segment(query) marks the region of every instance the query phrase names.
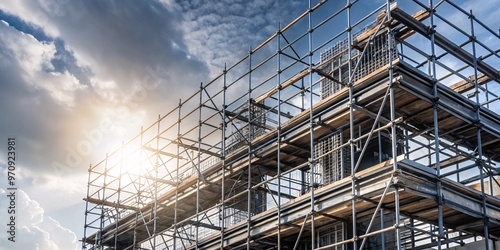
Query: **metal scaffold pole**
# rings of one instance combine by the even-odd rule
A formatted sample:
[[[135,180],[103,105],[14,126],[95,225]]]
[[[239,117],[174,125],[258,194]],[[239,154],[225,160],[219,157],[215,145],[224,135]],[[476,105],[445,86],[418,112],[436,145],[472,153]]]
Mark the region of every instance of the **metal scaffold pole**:
[[[226,171],[226,108],[227,110],[226,101],[227,77],[227,68],[225,63],[224,66],[223,77],[222,108],[222,112],[221,135],[221,166],[222,170],[221,193],[221,210],[220,215],[221,235],[220,250],[224,249],[225,221],[225,209],[226,211],[225,202],[225,194],[226,190],[225,185]]]
[[[160,160],[161,160],[159,152],[160,150],[159,146],[160,138],[159,139],[160,131],[160,127],[161,117],[162,116],[158,115],[157,126],[156,149],[157,153],[156,154],[156,160],[154,168],[154,201],[153,222],[153,248],[156,248],[157,234],[157,223],[158,215],[157,217],[158,205],[158,176],[159,172]]]
[[[143,166],[142,164],[143,152],[144,151],[140,150],[139,163],[139,174],[137,186],[137,196],[136,203],[138,206],[141,202],[142,190],[142,175],[147,173],[143,173]],[[133,248],[135,250],[138,243],[137,240],[137,228],[139,221],[140,214],[138,210],[137,208],[136,213],[134,225]],[[141,147],[143,146],[143,142],[144,130],[143,126],[141,126],[140,139],[140,143]]]
[[[199,230],[200,220],[199,216],[200,210],[200,186],[201,170],[202,172],[201,165],[201,153],[202,127],[203,123],[202,118],[203,96],[203,83],[200,83],[199,96],[199,103],[198,110],[199,108],[198,117],[198,123],[197,158],[196,166],[197,170],[196,193],[196,212],[195,239],[196,249],[198,249],[199,239]]]
[[[248,116],[247,119],[248,133],[246,139],[248,143],[248,151],[247,184],[247,224],[246,228],[247,232],[246,246],[247,250],[251,249],[250,245],[251,239],[251,228],[252,220],[251,222],[252,217],[251,210],[252,206],[251,205],[252,199],[251,195],[252,191],[252,157],[252,122],[253,118],[251,114],[252,110],[251,104],[252,96],[252,50],[253,49],[249,48],[248,56],[249,62],[248,81],[247,104],[247,112]]]
[[[281,47],[280,42],[281,36],[281,23],[278,23],[278,29],[276,37],[277,41],[277,87],[278,91],[277,96],[277,106],[278,110],[277,121],[278,126],[277,131],[277,176],[277,194],[278,198],[277,203],[277,227],[278,233],[277,238],[277,245],[278,249],[281,249],[281,178],[281,155],[280,157],[281,151],[281,123],[282,125],[281,116],[281,84]]]
[[[104,228],[105,222],[105,208],[103,204],[104,202],[104,197],[106,197],[106,186],[102,186],[102,196],[103,198],[101,202],[101,213],[100,218],[99,233],[96,238],[96,243],[99,248],[103,248],[102,243],[102,229]],[[108,173],[108,161],[109,157],[107,152],[106,154],[105,163],[103,176],[103,183],[107,183],[106,181]]]
[[[490,242],[489,231],[488,227],[489,221],[487,209],[485,185],[484,180],[485,180],[483,163],[484,164],[483,156],[482,141],[481,135],[482,133],[481,122],[482,124],[480,111],[481,109],[481,104],[479,96],[478,71],[477,65],[476,46],[476,39],[474,29],[474,16],[471,9],[469,17],[471,28],[470,26],[471,33],[469,39],[471,40],[473,56],[474,82],[475,99],[476,103],[477,137],[477,156],[476,163],[478,166],[480,178],[480,185],[482,205],[482,213],[484,224],[483,226],[485,243],[485,250],[490,250]],[[493,185],[490,178],[490,187]],[[486,90],[486,96],[488,93]]]
[[[123,156],[124,144],[123,140],[121,145],[120,160],[120,164],[118,176],[118,182],[117,199],[115,205],[115,213],[114,217],[115,221],[115,229],[118,230],[118,222],[120,218],[119,208],[120,202],[120,195],[122,186],[123,170]],[[114,234],[114,244],[115,248],[116,248],[118,240],[118,234]]]
[[[178,235],[180,236],[178,232],[178,224],[177,226],[178,218],[178,201],[179,191],[180,175],[179,170],[181,166],[180,163],[180,147],[181,143],[180,143],[182,135],[181,130],[182,101],[180,98],[179,101],[177,108],[178,108],[178,115],[176,123],[177,123],[176,138],[177,143],[176,148],[176,155],[179,157],[176,157],[176,174],[175,180],[176,184],[174,188],[175,188],[174,214],[173,237],[173,248],[176,249],[177,247],[177,243]]]
[[[352,57],[351,59],[352,51],[352,38],[351,15],[351,0],[347,0],[346,9],[347,7],[347,39],[348,43],[347,47],[348,65],[348,86],[349,118],[349,136],[350,151],[351,187],[352,225],[352,237],[353,249],[357,249],[357,218],[356,203],[357,195],[356,191],[355,162],[355,155],[354,132],[354,107],[355,101],[353,95],[353,80]]]
[[[395,86],[394,78],[393,55],[394,50],[393,45],[393,32],[390,27],[387,36],[387,42],[389,57],[389,72],[390,104],[390,108],[391,136],[391,142],[393,167],[393,171],[395,174],[398,170],[398,165],[397,158],[398,154],[397,147],[397,131],[396,122],[395,97],[394,84]],[[401,221],[400,214],[399,187],[395,187],[394,199],[395,205],[394,212],[395,210],[395,233],[397,248],[398,250],[402,249],[401,234],[401,229],[400,225]],[[390,23],[392,21],[391,16],[391,7],[390,0],[386,2],[387,23]],[[388,185],[392,185],[390,182]]]
[[[82,249],[85,250],[87,249],[87,244],[88,244],[85,240],[87,236],[88,224],[89,203],[86,199],[85,206],[85,212],[84,227],[84,231],[82,245]],[[87,187],[86,198],[88,198],[90,194],[90,180],[92,168],[92,167],[91,163],[88,168],[88,174]]]
[[[441,175],[440,158],[439,131],[438,111],[439,107],[438,102],[438,83],[436,73],[436,61],[435,46],[434,13],[435,9],[434,8],[433,0],[429,0],[430,18],[430,24],[431,60],[430,64],[431,68],[431,72],[433,91],[432,89],[433,97],[433,112],[434,142],[435,162],[436,174],[438,178],[437,183],[437,192],[438,214],[438,245],[438,249],[442,249],[442,239],[444,236],[443,210],[442,207],[442,184],[440,179]]]
[[[313,36],[312,15],[312,5],[311,0],[309,0],[308,25],[308,50],[309,54],[308,56],[309,60],[308,62],[309,72],[310,110],[309,115],[310,123],[310,127],[309,131],[310,135],[310,161],[309,165],[310,169],[310,198],[311,234],[311,249],[315,250],[315,209],[314,205],[315,199],[315,184],[315,170],[314,168],[316,164],[315,160],[314,149],[314,128],[315,124],[313,114],[313,106],[314,102],[313,87],[313,49],[312,45],[313,39],[312,34]]]

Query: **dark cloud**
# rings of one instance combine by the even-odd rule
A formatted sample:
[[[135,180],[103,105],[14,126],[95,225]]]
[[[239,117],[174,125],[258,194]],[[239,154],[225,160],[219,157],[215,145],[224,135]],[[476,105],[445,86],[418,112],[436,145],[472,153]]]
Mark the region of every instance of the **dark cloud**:
[[[118,3],[114,1],[82,1],[81,5],[68,4],[64,6],[67,13],[76,13],[80,11],[79,15],[54,16],[53,22],[58,25],[58,29],[68,48],[84,58],[83,63],[89,64],[99,80],[112,80],[117,83],[122,94],[127,94],[130,86],[143,79],[148,73],[146,68],[161,68],[169,77],[164,85],[175,86],[179,88],[195,86],[206,76],[207,69],[204,64],[196,58],[179,49],[185,47],[184,35],[180,27],[180,14],[157,1],[127,1]],[[190,74],[179,75],[178,72],[190,70]]]
[[[248,53],[250,47],[256,47],[271,35],[277,31],[279,22],[286,24],[301,13],[307,8],[307,1],[265,1],[261,0],[241,1],[219,1],[193,0],[191,1],[178,1],[179,5],[184,13],[184,29],[190,32],[186,34],[189,51],[193,54],[197,54],[206,61],[210,63],[211,69],[213,74],[221,72],[225,63],[230,65]]]
[[[11,122],[2,122],[3,131],[10,131],[24,138],[29,146],[26,167],[45,174],[53,161],[65,162],[67,150],[47,153],[46,145],[61,149],[75,147],[86,138],[83,133],[99,127],[99,120],[105,119],[100,113],[103,107],[120,108],[130,114],[145,110],[144,116],[152,120],[159,114],[165,112],[165,107],[178,102],[176,98],[168,98],[170,90],[175,89],[180,93],[188,93],[198,86],[199,82],[207,77],[207,68],[202,62],[182,49],[186,47],[179,21],[181,19],[178,13],[158,1],[128,1],[128,3],[109,1],[82,1],[64,4],[40,2],[31,6],[32,13],[43,13],[40,23],[31,24],[23,20],[24,16],[17,16],[7,11],[1,12],[4,19],[17,31],[11,30],[11,36],[34,36],[33,43],[48,44],[55,49],[41,69],[23,69],[17,55],[12,53],[6,44],[2,45],[3,60],[12,62],[2,64],[0,80],[5,97],[1,102],[10,102],[9,108],[3,104],[3,113],[10,117]],[[58,78],[56,73],[76,78],[78,84],[86,88],[69,90],[66,94],[74,100],[69,108],[55,100],[50,88],[43,88],[49,84],[44,82]],[[34,76],[33,71],[36,76],[43,75],[42,79],[29,78]],[[110,87],[103,87],[107,81],[112,83]]]
[[[85,192],[86,170],[88,166],[101,160],[109,146],[128,139],[140,130],[140,125],[149,123],[177,103],[178,99],[191,93],[208,75],[208,67],[195,56],[187,54],[180,14],[158,1],[131,1],[127,3],[115,1],[83,1],[71,2],[37,1],[18,1],[10,5],[0,3],[0,59],[0,113],[2,117],[0,124],[1,138],[17,137],[19,159],[18,164],[19,184],[46,209],[49,213],[80,204]],[[80,224],[66,222],[71,229],[82,228]],[[73,211],[73,216],[64,215],[65,218],[83,215],[83,211]],[[5,161],[5,149],[1,149],[0,161]]]
[[[90,66],[79,66],[76,58],[75,57],[73,52],[66,49],[65,44],[63,40],[59,38],[54,40],[54,44],[56,49],[56,53],[54,55],[54,59],[51,60],[55,72],[62,73],[65,71],[68,71],[78,79],[80,83],[89,86],[91,83],[91,79],[94,75],[91,70]]]

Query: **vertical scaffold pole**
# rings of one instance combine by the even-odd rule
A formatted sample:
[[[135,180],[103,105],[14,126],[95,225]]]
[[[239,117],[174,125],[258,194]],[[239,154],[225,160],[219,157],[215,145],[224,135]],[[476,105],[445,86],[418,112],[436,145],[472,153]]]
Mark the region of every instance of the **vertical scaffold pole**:
[[[309,60],[308,64],[309,74],[310,108],[309,116],[310,122],[310,164],[309,162],[310,170],[310,197],[311,233],[311,249],[315,249],[315,214],[314,203],[315,199],[314,194],[314,177],[315,173],[314,168],[315,163],[314,154],[314,127],[315,125],[313,113],[313,75],[313,66],[312,68],[313,61],[312,34],[313,30],[312,23],[312,4],[311,0],[309,0],[308,23],[308,42]]]
[[[96,242],[98,249],[102,248],[101,242],[102,244],[102,231],[104,227],[105,220],[104,219],[104,207],[103,202],[106,196],[106,190],[107,182],[106,184],[107,179],[108,169],[108,162],[109,156],[107,152],[106,154],[104,171],[103,184],[104,184],[102,188],[102,195],[101,208],[100,223],[99,230],[96,236]]]
[[[120,196],[122,186],[121,184],[121,180],[123,176],[123,156],[124,146],[124,142],[122,141],[120,156],[120,165],[118,178],[118,182],[117,199],[115,205],[115,229],[117,233],[118,231],[118,222],[120,217],[119,212]],[[118,242],[118,233],[114,234],[114,245],[116,249]],[[102,198],[105,199],[105,197]]]
[[[160,161],[159,146],[160,132],[160,125],[161,117],[162,116],[158,115],[157,125],[156,146],[156,160],[154,168],[155,173],[153,174],[155,175],[154,186],[155,190],[154,191],[154,209],[153,228],[153,249],[157,248],[156,247],[157,223],[158,197],[158,176]]]
[[[225,221],[225,179],[226,147],[226,108],[227,110],[226,101],[227,79],[227,68],[226,64],[224,65],[223,78],[222,111],[222,121],[221,125],[222,132],[221,158],[222,173],[221,192],[221,215],[220,219],[221,231],[221,237],[220,250],[224,249],[224,243]]]
[[[387,36],[387,43],[389,55],[389,71],[390,105],[391,127],[391,143],[393,163],[393,172],[396,172],[398,168],[397,157],[397,128],[395,122],[396,118],[395,103],[394,78],[393,57],[394,52],[393,43],[393,32],[391,28],[389,28]],[[397,248],[398,250],[402,249],[401,237],[400,218],[399,190],[396,186],[394,196],[395,194],[395,219],[396,229],[395,233]],[[391,1],[387,0],[386,4],[387,22],[390,23],[391,21]]]
[[[391,129],[391,141],[393,164],[393,171],[396,172],[398,168],[397,155],[398,155],[397,146],[397,128],[395,123],[396,117],[395,104],[394,77],[393,56],[395,52],[393,45],[393,32],[391,28],[389,28],[387,36],[387,43],[389,54],[389,66],[390,102]],[[396,230],[395,234],[397,247],[398,250],[402,249],[401,234],[400,222],[401,222],[400,214],[399,191],[398,187],[395,187],[395,216]],[[392,22],[391,17],[391,1],[387,0],[386,4],[387,20],[388,23]]]
[[[478,159],[475,161],[479,168],[482,202],[482,209],[484,225],[483,226],[485,242],[485,250],[489,250],[489,237],[488,220],[488,216],[486,206],[487,206],[486,202],[484,178],[483,167],[483,154],[482,150],[481,127],[481,117],[480,113],[481,107],[479,95],[478,71],[477,66],[476,43],[476,39],[474,29],[474,17],[471,9],[469,17],[471,25],[471,34],[470,38],[472,45],[473,58],[474,74],[474,88],[476,100],[477,141],[477,147]],[[490,179],[490,188],[493,184]],[[488,95],[488,93],[485,94]]]
[[[84,231],[82,243],[82,249],[87,249],[87,244],[88,246],[86,235],[87,237],[88,217],[87,219],[88,215],[89,209],[88,211],[89,206],[89,202],[88,200],[90,193],[90,186],[91,178],[92,166],[90,163],[88,170],[88,177],[87,186],[85,211],[84,227]]]
[[[344,179],[345,177],[345,169],[346,165],[345,163],[347,155],[346,156],[346,151],[347,151],[345,147],[342,147],[339,152],[340,152],[340,179]],[[338,130],[340,131],[339,135],[340,139],[340,144],[341,146],[344,142],[344,138],[342,130]],[[343,238],[342,240],[344,240]]]
[[[202,123],[202,119],[203,87],[203,83],[200,83],[199,98],[199,105],[198,110],[199,108],[198,117],[198,135],[197,164],[197,179],[196,200],[196,220],[195,233],[196,249],[198,249],[199,237],[199,223],[200,203],[199,205],[200,199],[200,191],[199,193],[200,187],[201,167],[201,157]]]
[[[440,162],[439,130],[438,111],[439,106],[438,103],[438,89],[436,65],[435,44],[434,12],[435,12],[433,0],[429,0],[430,17],[431,43],[431,67],[433,91],[433,103],[434,101],[433,114],[434,138],[434,142],[436,174],[438,176],[437,185],[438,218],[438,249],[440,250],[442,247],[442,238],[444,234],[443,216],[442,201],[442,184],[440,180],[441,175]]]
[[[349,105],[349,137],[350,151],[351,185],[351,189],[352,223],[352,227],[353,249],[357,249],[357,226],[356,201],[357,197],[356,190],[355,167],[355,160],[354,129],[354,106],[353,89],[352,58],[351,54],[352,48],[352,38],[351,15],[351,9],[352,5],[351,0],[347,0],[347,23],[348,45],[348,83]]]
[[[248,216],[247,221],[247,236],[246,243],[247,250],[250,250],[250,242],[251,232],[250,234],[251,226],[251,186],[252,188],[251,182],[252,150],[252,140],[251,136],[252,132],[252,127],[251,123],[253,119],[251,114],[252,82],[252,50],[250,47],[249,52],[249,71],[248,76],[249,74],[248,85],[248,93],[247,107],[248,117],[247,119],[248,133],[247,137],[248,141],[248,164],[247,187],[247,212]]]
[[[277,210],[278,244],[278,249],[281,249],[281,189],[281,155],[280,157],[281,151],[281,88],[282,90],[281,83],[281,48],[280,43],[281,27],[281,23],[278,23],[278,30],[276,38],[277,40],[277,85],[278,91],[277,96],[278,102],[277,106],[278,110],[278,115],[277,120],[278,124],[277,133],[278,140],[277,141],[277,177],[278,175],[277,183],[278,189],[277,187],[278,199],[277,206],[278,212]]]
[[[182,135],[181,134],[181,113],[182,101],[183,100],[179,99],[178,110],[177,131],[177,143],[176,156],[177,154],[176,163],[176,181],[175,192],[174,213],[174,217],[173,238],[173,249],[176,249],[177,241],[177,234],[178,234],[177,230],[178,208],[178,198],[179,192],[178,188],[180,181],[179,174],[180,162],[180,140]]]
[[[137,190],[137,197],[136,204],[138,210],[139,208],[141,203],[142,181],[143,172],[142,164],[143,152],[144,151],[140,150],[139,163],[139,172]],[[133,246],[134,250],[136,249],[137,241],[137,228],[139,220],[140,213],[137,209],[134,224]],[[143,138],[144,130],[143,126],[141,126],[140,139],[140,147],[143,147]]]
[[[383,229],[384,227],[384,208],[380,208],[380,229]],[[380,234],[381,238],[381,249],[385,249],[385,233],[383,232]]]

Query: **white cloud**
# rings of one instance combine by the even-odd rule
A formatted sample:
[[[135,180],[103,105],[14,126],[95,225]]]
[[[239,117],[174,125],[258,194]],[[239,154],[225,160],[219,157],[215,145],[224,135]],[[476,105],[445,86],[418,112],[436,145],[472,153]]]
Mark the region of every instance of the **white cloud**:
[[[12,55],[9,59],[20,66],[21,74],[28,87],[45,91],[58,103],[68,107],[74,106],[75,100],[75,91],[85,88],[83,87],[75,76],[66,71],[60,73],[54,71],[54,67],[51,61],[55,58],[56,49],[54,43],[50,42],[41,42],[35,39],[32,35],[23,33],[18,31],[13,28],[0,23],[0,32],[2,35],[0,38],[0,45],[7,50]]]
[[[250,1],[181,1],[178,8],[183,10],[183,16],[184,20],[182,27],[186,35],[186,46],[190,54],[197,55],[209,64],[212,77],[222,72],[224,63],[231,65],[248,53],[250,46],[254,47],[258,45],[266,39],[276,31],[278,22],[288,23],[292,17],[298,16],[298,11],[304,9],[302,8],[290,8],[290,6],[295,6],[301,4],[299,1],[290,1],[285,4],[279,1],[267,1],[254,0]],[[302,2],[303,7],[306,3]]]
[[[17,216],[16,225],[17,229],[16,242],[12,242],[8,241],[6,235],[0,238],[0,250],[21,249],[57,250],[65,250],[78,249],[77,239],[75,233],[61,226],[59,222],[46,215],[44,210],[36,201],[31,199],[24,191],[18,189],[16,192],[16,212]],[[7,215],[7,210],[3,209],[0,219],[2,225],[9,223]],[[9,200],[1,198],[0,203],[2,208],[6,208]],[[5,196],[7,195],[5,190],[0,189],[0,195]]]
[[[58,29],[50,23],[50,17],[54,16],[56,12],[52,12],[57,10],[56,4],[52,4],[52,8],[48,8],[48,5],[44,8],[40,8],[39,3],[35,3],[31,1],[17,1],[13,2],[5,1],[0,1],[0,9],[5,10],[9,13],[17,16],[21,16],[27,22],[31,24],[39,27],[49,34],[58,37],[59,33]],[[49,2],[57,3],[57,1],[51,1]]]
[[[86,173],[88,165],[97,163],[110,150],[108,146],[128,139],[140,131],[140,126],[148,123],[177,103],[178,98],[188,96],[207,74],[205,64],[194,55],[186,54],[184,36],[178,25],[180,14],[172,10],[177,4],[169,0],[162,2],[146,1],[115,4],[111,1],[18,0],[0,3],[1,12],[7,14],[0,16],[0,33],[0,113],[9,118],[0,121],[0,130],[17,138],[21,156],[18,170],[24,190],[44,208],[44,220],[26,230],[26,234],[39,239],[38,245],[50,250],[54,244],[60,245],[53,236],[47,238],[48,226],[57,227],[48,217],[57,218],[63,226],[79,234],[83,232],[83,208],[75,210],[80,204],[84,204]],[[103,121],[109,122],[114,129],[104,132],[100,141],[84,152],[78,151],[79,146],[90,141],[83,132],[98,130]],[[78,160],[68,162],[69,155],[75,151],[79,153]],[[53,167],[56,162],[66,167],[61,170]],[[30,246],[23,247],[17,249],[37,249]]]
[[[55,52],[55,48],[53,44],[40,42],[35,39],[32,35],[22,33],[5,24],[0,25],[0,32],[3,34],[0,41],[3,47],[11,51],[13,57],[17,59],[20,65],[22,65],[24,70],[27,74],[43,70],[45,68],[49,70],[54,69],[50,63],[50,60],[53,56]]]

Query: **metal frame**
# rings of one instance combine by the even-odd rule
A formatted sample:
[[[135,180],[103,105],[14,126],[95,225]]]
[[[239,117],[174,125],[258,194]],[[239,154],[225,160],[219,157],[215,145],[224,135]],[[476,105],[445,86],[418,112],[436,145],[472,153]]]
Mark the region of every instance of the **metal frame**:
[[[278,25],[277,32],[233,65],[224,67],[222,73],[209,82],[200,84],[199,90],[148,127],[142,128],[140,134],[107,155],[103,161],[89,167],[83,249],[272,249],[360,249],[369,248],[398,249],[447,248],[482,239],[487,250],[500,239],[500,199],[497,198],[500,152],[500,100],[495,90],[500,82],[499,48],[490,48],[475,37],[478,30],[495,38],[500,37],[469,11],[464,10],[451,1],[405,1],[401,7],[389,0],[369,11],[358,7],[368,1],[348,0],[343,7],[336,1],[309,1],[308,9],[287,26]],[[341,151],[341,177],[332,183],[323,181],[321,159]],[[470,29],[460,27],[448,20],[453,13],[470,19]],[[341,43],[347,44],[347,48],[320,60],[320,54]],[[340,84],[340,88],[328,95],[322,95],[321,89],[328,81]],[[329,225],[338,225],[335,239],[321,240]],[[454,44],[441,33],[448,32],[468,39],[461,44]],[[322,149],[318,144],[336,134],[340,139],[337,144]],[[455,60],[457,65],[447,65],[445,60]]]

